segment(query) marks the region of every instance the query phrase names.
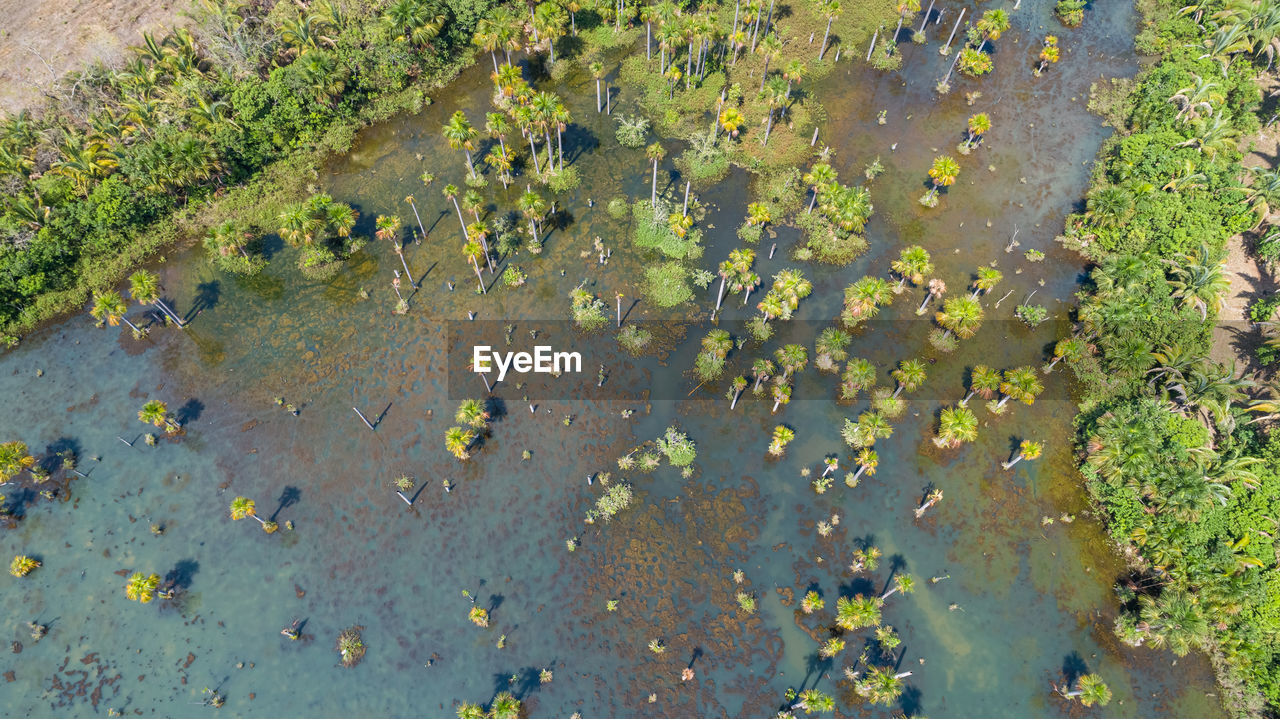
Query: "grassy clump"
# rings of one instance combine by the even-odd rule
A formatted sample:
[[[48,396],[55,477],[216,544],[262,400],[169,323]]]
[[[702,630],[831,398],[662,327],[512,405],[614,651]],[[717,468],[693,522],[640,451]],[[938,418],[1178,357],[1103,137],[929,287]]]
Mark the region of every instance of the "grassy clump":
[[[702,255],[701,232],[696,229],[689,230],[682,239],[669,225],[668,219],[672,210],[664,200],[659,200],[656,208],[648,201],[641,200],[633,205],[632,210],[635,223],[634,245],[640,248],[656,250],[667,257],[677,259],[696,259]]]
[[[646,267],[643,288],[646,299],[658,307],[667,308],[674,307],[689,301],[693,298],[693,290],[690,283],[690,272],[682,263],[674,261],[657,264],[652,264]]]

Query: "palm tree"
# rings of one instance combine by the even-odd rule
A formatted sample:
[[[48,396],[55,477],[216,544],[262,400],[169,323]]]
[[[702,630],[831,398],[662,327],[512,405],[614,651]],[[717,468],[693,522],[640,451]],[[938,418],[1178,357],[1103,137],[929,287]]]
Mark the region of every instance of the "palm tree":
[[[972,284],[973,290],[971,298],[976,299],[979,294],[987,294],[999,284],[1003,278],[1003,274],[995,268],[990,266],[982,266],[977,269],[976,278]]]
[[[719,115],[718,120],[720,126],[733,138],[737,137],[741,129],[746,123],[746,117],[736,108],[730,107],[722,110]]]
[[[967,125],[967,134],[965,139],[957,149],[962,154],[967,155],[977,143],[982,135],[990,129],[991,123],[988,113],[976,113],[968,118]]]
[[[540,35],[545,36],[549,50],[549,60],[553,65],[556,61],[554,44],[555,39],[564,35],[567,18],[564,8],[555,2],[544,2],[537,5],[533,14],[533,26]]]
[[[768,109],[766,130],[761,144],[766,146],[771,132],[775,109],[782,108],[786,106],[788,90],[786,82],[781,78],[771,78],[767,83],[767,88],[762,86],[761,91],[764,95]]]
[[[470,458],[469,448],[477,436],[473,430],[455,426],[448,429],[445,435],[445,445],[447,450],[460,460],[466,460]]]
[[[589,69],[595,80],[597,107],[597,113],[603,112],[603,106],[601,94],[601,80],[604,74],[604,67],[602,63],[598,61],[592,61],[589,65]]]
[[[646,148],[646,157],[652,161],[652,184],[651,201],[652,207],[656,209],[656,188],[658,164],[666,153],[660,143],[655,142]]]
[[[984,12],[983,16],[974,24],[981,35],[982,39],[977,51],[982,53],[988,41],[998,40],[1004,32],[1010,28],[1010,20],[1007,12],[1000,9],[992,9]]]
[[[911,672],[891,673],[891,670],[885,670],[872,666],[868,671],[867,675],[855,684],[855,691],[861,696],[866,698],[875,703],[889,705],[902,694],[903,688],[901,680],[911,675]]]
[[[838,363],[845,360],[848,356],[846,348],[853,339],[846,331],[833,327],[824,329],[815,342],[815,365],[819,370],[833,372],[838,369]]]
[[[934,444],[941,448],[956,448],[967,442],[975,441],[977,434],[977,420],[975,415],[964,405],[957,407],[949,407],[942,410],[937,435],[933,440]]]
[[[867,548],[854,550],[854,561],[849,566],[849,571],[856,574],[863,572],[874,572],[879,564],[879,558],[881,558],[881,550],[875,546],[867,546]]]
[[[126,586],[126,597],[131,600],[138,601],[145,604],[150,602],[154,599],[156,590],[159,586],[161,580],[158,574],[145,575],[140,572],[135,572],[130,578]]]
[[[1073,364],[1085,356],[1088,345],[1081,339],[1073,336],[1061,339],[1055,345],[1053,352],[1053,359],[1043,370],[1046,374],[1052,371],[1058,362],[1065,359],[1069,364]]]
[[[840,13],[841,7],[839,0],[816,0],[821,13],[827,17],[827,22],[823,40],[820,49],[818,60],[822,59],[827,48],[832,22]]]
[[[899,593],[908,594],[913,593],[915,587],[914,582],[914,578],[909,574],[894,574],[892,586],[880,597],[881,601],[886,600],[894,594]]]
[[[1230,284],[1224,275],[1225,259],[1214,259],[1212,252],[1207,245],[1202,244],[1194,256],[1186,253],[1178,254],[1176,262],[1170,261],[1174,265],[1173,276],[1168,282],[1173,291],[1173,297],[1180,299],[1183,307],[1193,307],[1200,313],[1202,321],[1206,319],[1208,311],[1212,309],[1215,313],[1221,309],[1225,295],[1230,289]]]
[[[1123,187],[1116,185],[1109,185],[1088,193],[1086,200],[1086,209],[1085,216],[1091,220],[1094,225],[1100,228],[1109,228],[1118,227],[1126,223],[1134,210],[1134,200],[1130,192]]]
[[[959,339],[968,339],[974,336],[981,325],[984,313],[980,303],[972,297],[958,296],[947,299],[944,303],[942,310],[936,313],[935,318],[939,325],[943,327],[948,337],[953,331]]]
[[[464,702],[458,706],[456,713],[458,719],[487,719],[487,714],[479,705]]]
[[[895,9],[899,17],[898,23],[891,37],[891,41],[896,42],[902,26],[906,19],[912,17],[921,11],[921,4],[920,0],[897,0]]]
[[[762,382],[767,380],[772,376],[775,371],[774,363],[770,360],[765,358],[759,358],[753,361],[752,372],[754,379],[753,393],[758,391]]]
[[[518,719],[522,706],[522,702],[514,697],[510,692],[504,691],[499,693],[494,697],[491,707],[491,715],[492,719]]]
[[[452,149],[461,149],[465,152],[467,166],[471,177],[475,178],[475,171],[471,154],[475,147],[474,143],[478,133],[462,111],[456,111],[443,127],[443,135]]]
[[[1035,372],[1031,367],[1023,366],[1005,371],[999,389],[1003,395],[999,402],[994,404],[988,403],[989,409],[994,413],[999,414],[1003,412],[1005,404],[1011,399],[1017,399],[1027,405],[1033,404],[1037,395],[1043,391],[1043,386]]]
[[[881,413],[872,411],[861,413],[856,422],[846,418],[841,431],[842,437],[851,448],[859,449],[873,446],[877,439],[887,438],[892,435],[892,427]]]
[[[769,454],[776,457],[781,456],[784,452],[786,447],[794,438],[794,431],[783,425],[778,425],[773,429],[771,440],[768,449]]]
[[[1057,63],[1060,57],[1060,50],[1058,44],[1058,38],[1053,35],[1046,35],[1043,41],[1041,50],[1038,56],[1040,63],[1034,71],[1038,77],[1049,64]]]
[[[789,403],[792,393],[792,389],[790,385],[786,383],[785,379],[780,377],[774,383],[771,388],[771,396],[775,400],[771,410],[771,414],[777,412],[778,407]]]
[[[842,629],[852,632],[866,627],[875,626],[880,623],[881,611],[883,600],[878,597],[865,597],[860,593],[851,598],[845,597],[838,597],[836,605],[836,625]]]
[[[775,351],[774,359],[783,371],[782,379],[787,380],[793,373],[803,371],[808,363],[808,352],[804,345],[798,344],[787,344]]]
[[[1001,380],[1000,373],[988,366],[979,364],[974,366],[970,373],[969,390],[964,399],[959,402],[959,406],[966,406],[969,400],[976,394],[985,399],[990,399],[999,388]]]
[[[872,476],[876,473],[878,466],[878,453],[869,448],[863,448],[858,454],[855,459],[858,468],[851,480],[855,484],[865,471],[868,476]]]
[[[94,292],[94,303],[90,311],[91,316],[100,322],[104,321],[111,326],[117,326],[122,321],[131,329],[135,338],[143,336],[145,331],[136,326],[126,317],[127,305],[119,293],[112,291]]]
[[[181,328],[185,326],[183,322],[163,300],[159,293],[159,279],[157,275],[146,270],[140,270],[129,276],[130,286],[130,295],[141,304],[152,304],[158,307]]]
[[[1195,146],[1199,152],[1213,159],[1220,152],[1229,152],[1237,146],[1237,142],[1240,132],[1227,117],[1220,114],[1207,118],[1203,118],[1192,121],[1192,137],[1177,146],[1182,147]]]
[[[925,276],[933,272],[930,254],[922,247],[918,245],[912,245],[901,250],[899,258],[891,262],[891,269],[899,274],[899,281],[894,290],[895,294],[902,292],[907,281],[917,285],[922,282]]]
[[[748,226],[758,226],[763,229],[772,219],[768,206],[762,203],[757,202],[753,202],[748,204],[748,214],[746,222]]]
[[[821,192],[837,181],[837,173],[828,162],[821,161],[814,164],[802,179],[812,190],[811,201],[806,212],[811,212]]]
[[[479,268],[479,261],[481,256],[485,254],[480,243],[473,239],[469,239],[463,246],[462,250],[467,262],[472,266],[477,277],[479,289],[483,295],[488,293],[485,287],[482,274]]]
[[[914,510],[915,518],[920,519],[926,511],[943,499],[943,490],[939,488],[934,488],[927,494],[925,499],[920,506]]]
[[[731,399],[731,405],[730,409],[733,410],[742,393],[748,385],[748,381],[745,377],[740,375],[733,378],[730,384],[730,390],[726,396]]]
[[[11,561],[9,571],[11,575],[18,578],[22,578],[26,576],[36,569],[42,567],[42,562],[28,556],[22,555],[17,555]]]
[[[528,190],[519,199],[517,205],[520,211],[528,221],[530,230],[534,241],[538,243],[538,228],[546,210],[546,203],[538,193]]]
[[[513,166],[512,156],[504,149],[500,147],[491,149],[489,153],[485,156],[485,162],[497,173],[500,180],[504,184],[504,189],[508,188],[512,180],[511,173]]]
[[[407,41],[418,47],[424,47],[435,38],[443,27],[447,17],[442,14],[433,15],[434,8],[422,0],[396,0],[386,11],[382,17],[385,23],[399,35],[397,39]]]
[[[1002,468],[1008,470],[1022,460],[1035,460],[1041,455],[1043,447],[1041,443],[1030,440],[1022,440],[1020,444],[1018,453],[1010,460],[1002,463]]]
[[[496,56],[496,50],[502,45],[502,39],[497,25],[490,18],[481,18],[477,23],[472,39],[472,43],[484,51],[490,52],[495,74],[499,71]]]
[[[465,399],[460,404],[455,416],[455,421],[476,430],[483,430],[487,427],[490,416],[483,401],[474,399]]]
[[[250,517],[258,521],[264,530],[269,533],[273,533],[275,523],[270,521],[264,520],[256,515],[256,511],[255,502],[245,497],[237,496],[230,505],[230,518],[237,521],[245,518]]]
[[[757,53],[763,57],[764,61],[764,66],[762,72],[762,79],[759,92],[763,92],[769,75],[769,65],[772,60],[776,59],[780,56],[782,48],[781,40],[774,34],[764,36],[755,49]]]
[[[1219,105],[1225,102],[1225,97],[1220,91],[1221,85],[1197,74],[1190,73],[1194,81],[1192,85],[1180,89],[1173,95],[1168,98],[1169,102],[1179,105],[1178,119],[1188,122],[1199,119],[1203,116],[1209,116],[1214,113],[1215,105]]]
[[[1140,598],[1140,625],[1155,648],[1168,648],[1179,656],[1185,656],[1194,648],[1203,644],[1209,634],[1209,624],[1198,601],[1185,591],[1169,588],[1156,597],[1145,595]]]
[[[863,321],[870,320],[877,315],[881,306],[891,304],[893,297],[892,286],[883,278],[863,277],[845,289],[843,309],[840,317],[844,324],[852,327]]]
[[[956,180],[960,171],[960,167],[954,158],[944,155],[935,158],[928,174],[932,182],[932,188],[920,199],[921,204],[930,207],[936,206],[938,193],[941,188],[951,186]]]
[[[20,441],[0,442],[0,484],[7,483],[15,477],[23,470],[35,465],[35,458],[29,454],[27,445]]]
[[[511,66],[511,52],[520,50],[522,46],[522,20],[511,8],[503,6],[493,12],[492,21],[499,39],[499,45],[504,51],[507,66]]]
[[[278,216],[280,222],[279,235],[293,246],[310,245],[315,238],[316,233],[321,229],[322,222],[311,214],[305,203],[294,203],[287,206]]]
[[[1106,706],[1112,698],[1111,691],[1099,675],[1092,673],[1079,676],[1075,683],[1075,688],[1070,690],[1065,687],[1057,687],[1058,692],[1065,698],[1072,700],[1079,699],[1084,706],[1090,707],[1096,704],[1100,706]]]
[[[157,400],[151,400],[146,402],[138,413],[139,420],[157,427],[163,426],[169,434],[176,432],[179,428],[178,424],[169,413],[164,402]]]
[[[926,378],[926,370],[925,361],[918,359],[903,360],[899,367],[890,373],[898,383],[892,397],[897,398],[903,391],[914,392],[923,384]]]
[[[933,298],[943,295],[946,291],[946,285],[944,281],[938,278],[932,278],[928,284],[928,290],[924,299],[916,311],[917,316],[925,314],[927,305],[931,302]]]

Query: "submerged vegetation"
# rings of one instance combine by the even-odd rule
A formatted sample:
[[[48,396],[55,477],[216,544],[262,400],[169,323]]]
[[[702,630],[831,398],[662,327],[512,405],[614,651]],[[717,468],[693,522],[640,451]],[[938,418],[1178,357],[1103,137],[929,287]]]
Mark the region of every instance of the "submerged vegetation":
[[[284,191],[271,168],[295,179],[298,159],[348,147],[355,127],[426,102],[421,92],[450,76],[475,51],[493,69],[485,113],[448,108],[430,134],[448,146],[454,181],[432,189],[451,249],[471,300],[554,301],[581,340],[608,334],[631,356],[665,350],[666,338],[625,318],[622,293],[641,293],[645,311],[680,309],[717,318],[727,304],[751,316],[740,336],[716,325],[689,337],[697,352],[680,367],[733,411],[748,392],[770,411],[752,434],[730,439],[768,472],[801,463],[799,476],[816,494],[854,490],[882,467],[875,445],[911,422],[908,402],[947,376],[932,365],[980,335],[1001,303],[990,296],[1005,278],[993,261],[957,278],[922,245],[905,243],[857,280],[816,265],[847,267],[867,251],[879,157],[843,182],[819,136],[828,114],[810,89],[847,52],[881,70],[902,68],[901,33],[923,43],[931,10],[914,32],[920,2],[877,0],[854,10],[832,0],[776,8],[761,2],[653,3],[548,1],[522,7],[456,2],[261,4],[208,0],[188,29],[144,41],[123,70],[90,69],[59,87],[46,113],[11,116],[0,130],[0,178],[5,180],[0,226],[0,319],[12,335],[91,297],[90,315],[101,325],[125,325],[141,340],[154,324],[187,326],[166,302],[156,274],[140,269],[129,277],[128,297],[156,320],[135,322],[118,283],[142,258],[179,238],[201,238],[216,268],[249,277],[268,265],[268,234],[292,247],[302,276],[328,282],[365,246],[357,207],[307,185]],[[924,414],[920,451],[947,463],[987,431],[1018,442],[986,460],[1014,477],[1037,471],[1046,445],[1007,417],[1035,404],[1057,363],[1071,368],[1085,391],[1078,422],[1087,484],[1134,565],[1117,588],[1124,610],[1114,629],[1126,644],[1209,651],[1239,712],[1257,714],[1280,702],[1273,532],[1280,446],[1263,424],[1277,409],[1230,369],[1204,359],[1225,284],[1222,266],[1226,238],[1270,221],[1273,188],[1242,170],[1237,138],[1258,129],[1256,77],[1280,28],[1256,3],[1210,1],[1182,12],[1163,0],[1149,0],[1141,47],[1160,56],[1107,112],[1122,125],[1104,147],[1082,212],[1070,216],[1060,241],[1095,263],[1069,335],[1046,346],[1045,365],[975,364],[935,414]],[[910,695],[904,643],[883,613],[924,586],[895,555],[876,588],[881,549],[866,538],[851,547],[853,584],[803,588],[795,620],[816,640],[811,660],[844,661],[834,692],[791,688],[780,716],[836,711],[838,701],[891,705]],[[576,70],[589,70],[597,114],[610,114],[619,89],[636,112],[607,125],[634,173],[647,176],[638,196],[609,198],[606,212],[643,265],[627,288],[613,275],[539,286],[537,257],[571,224],[582,139],[568,100],[547,89]],[[660,508],[641,476],[676,469],[692,495],[703,476],[689,424],[659,423],[666,430],[616,458],[617,471],[588,474],[589,497],[575,509],[568,552],[654,520]],[[943,211],[994,130],[987,111],[960,118],[927,169],[914,166],[907,204],[924,216]],[[491,434],[507,408],[482,372],[487,396],[463,400],[429,446],[461,474],[504,450]],[[953,60],[935,89],[949,92],[953,70],[970,83],[993,71],[1012,10],[989,7],[941,51]],[[428,239],[415,196],[390,213],[364,219],[391,249],[395,315],[406,315],[421,286],[404,254],[409,240]],[[929,343],[895,359],[882,383],[876,364],[849,351],[900,295],[897,314],[925,317]],[[744,630],[758,625],[778,599],[739,573],[710,600]],[[724,178],[733,166],[750,174],[750,198],[717,229],[696,190]],[[816,449],[799,421],[802,380],[822,383],[842,408]],[[458,717],[518,718],[527,692],[553,679],[544,667],[482,705],[461,702]],[[1083,670],[1051,688],[1062,701],[1105,707],[1113,696],[1103,677]],[[51,471],[16,440],[0,445],[0,482],[46,478]],[[952,508],[931,483],[898,509],[926,529]],[[124,588],[129,600],[173,599],[176,580],[134,571]],[[850,546],[838,512],[803,519],[821,549]],[[188,419],[152,398],[137,418],[177,441]],[[482,630],[508,621],[498,594],[486,608],[467,590],[467,621]],[[649,661],[685,651],[685,636],[645,628]],[[359,625],[337,635],[341,664],[352,668],[366,655]],[[254,519],[268,535],[280,528],[246,496],[233,497],[230,520]],[[1037,77],[1060,59],[1058,37],[1032,42]],[[1010,314],[1031,329],[1049,320],[1049,310],[1026,297]],[[826,314],[811,346],[793,327],[812,308]],[[414,478],[388,472],[396,493],[416,516]],[[1054,11],[1066,26],[1080,25],[1087,3],[1061,0]],[[605,264],[612,251],[598,238],[581,256]],[[22,578],[42,564],[19,554],[9,572]],[[1046,252],[1032,247],[1016,257],[1044,263]],[[678,675],[690,683],[701,647]],[[567,413],[554,431],[584,426]],[[253,192],[279,189],[259,208]],[[740,247],[712,244],[712,230]],[[834,285],[836,298],[809,297]]]

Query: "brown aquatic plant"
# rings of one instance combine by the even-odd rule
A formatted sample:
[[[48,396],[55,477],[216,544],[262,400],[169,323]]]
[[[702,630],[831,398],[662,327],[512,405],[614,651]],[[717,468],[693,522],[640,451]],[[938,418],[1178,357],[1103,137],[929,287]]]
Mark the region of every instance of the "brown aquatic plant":
[[[337,639],[336,650],[340,653],[343,666],[349,668],[356,666],[364,657],[367,649],[362,640],[361,632],[363,627],[358,624],[341,631]]]

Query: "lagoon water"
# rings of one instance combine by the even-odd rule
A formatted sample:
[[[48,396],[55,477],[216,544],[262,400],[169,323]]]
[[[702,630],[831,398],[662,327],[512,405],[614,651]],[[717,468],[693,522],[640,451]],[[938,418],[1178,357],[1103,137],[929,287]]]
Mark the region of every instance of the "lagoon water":
[[[0,714],[7,716],[202,716],[205,687],[227,694],[221,717],[452,716],[456,701],[486,702],[499,690],[515,692],[531,717],[768,717],[784,706],[788,687],[832,692],[841,716],[1036,717],[1083,715],[1050,693],[1065,674],[1098,671],[1115,692],[1106,717],[1222,717],[1207,661],[1119,645],[1109,630],[1117,609],[1110,588],[1122,568],[1090,512],[1072,462],[1069,387],[1052,385],[1044,400],[996,418],[979,407],[980,440],[959,450],[939,451],[930,442],[938,408],[963,396],[965,369],[978,361],[1005,367],[1044,362],[1044,339],[1006,320],[1029,293],[1060,319],[1083,272],[1081,260],[1052,242],[1086,185],[1089,162],[1109,131],[1084,110],[1091,81],[1135,73],[1133,11],[1124,3],[1096,3],[1082,29],[1062,31],[1045,0],[1025,0],[996,51],[994,75],[937,98],[932,85],[946,69],[936,26],[926,46],[902,42],[903,70],[880,74],[848,60],[811,88],[831,115],[821,134],[846,182],[878,155],[887,169],[872,185],[871,250],[849,267],[833,268],[788,259],[796,232],[784,227],[760,246],[759,275],[798,266],[815,282],[795,321],[823,324],[837,316],[842,288],[864,274],[882,274],[904,244],[922,243],[955,293],[978,265],[996,260],[1006,279],[987,304],[988,324],[953,355],[940,355],[925,342],[929,323],[912,321],[923,290],[911,289],[882,316],[905,321],[860,334],[851,353],[875,358],[883,385],[893,363],[916,355],[938,359],[891,438],[878,441],[879,472],[817,495],[801,472],[833,453],[853,465],[838,426],[866,407],[808,395],[770,416],[770,402],[748,396],[731,412],[720,385],[651,401],[542,399],[535,414],[509,401],[474,458],[459,464],[442,445],[459,397],[484,391],[477,379],[446,371],[446,323],[467,317],[516,324],[567,318],[569,290],[583,280],[603,298],[642,296],[633,282],[649,258],[629,247],[627,225],[604,212],[609,198],[648,196],[644,152],[617,146],[611,119],[594,113],[594,81],[580,73],[553,89],[569,102],[576,124],[571,154],[584,182],[558,203],[570,220],[550,234],[542,255],[515,258],[531,276],[527,286],[475,295],[453,210],[437,188],[464,179],[461,158],[438,137],[442,121],[457,108],[477,119],[487,108],[489,83],[482,62],[419,113],[371,128],[314,183],[360,211],[364,233],[378,214],[394,213],[414,226],[403,196],[415,193],[429,239],[405,252],[422,285],[405,316],[395,316],[389,279],[400,260],[381,242],[362,250],[334,280],[318,284],[299,276],[291,250],[279,249],[261,276],[246,280],[220,273],[195,249],[172,254],[156,267],[178,312],[194,314],[187,331],[158,328],[143,342],[78,315],[45,329],[0,357],[0,439],[21,438],[39,453],[74,448],[83,473],[52,502],[27,491],[7,492],[22,521],[0,533],[0,553],[37,556],[45,565],[25,579],[1,579],[0,626],[21,649],[0,659]],[[907,690],[891,708],[862,703],[842,678],[868,633],[857,633],[834,661],[817,656],[838,595],[884,591],[892,568],[916,576],[917,592],[888,599],[883,618],[899,632]],[[746,210],[749,176],[737,170],[715,187],[693,187],[706,211],[704,268],[725,259]],[[994,127],[935,210],[918,205],[930,159],[959,143],[968,114],[989,111]],[[615,459],[677,424],[698,444],[691,478],[665,466],[651,475],[618,473]],[[608,524],[582,524],[601,487],[585,478],[604,470],[631,481],[638,501]],[[186,427],[183,436],[146,447],[136,412],[147,399],[164,399]],[[132,571],[155,572],[185,587],[176,602],[129,603],[121,587]],[[671,377],[688,366],[715,297],[707,290],[677,318],[694,322],[682,344],[667,347]],[[362,625],[369,654],[357,668],[343,669],[333,648],[338,631]],[[226,506],[240,494],[290,530],[267,536],[253,520],[230,521]],[[1062,37],[1063,61],[1040,78],[1032,78],[1036,44],[1046,31]],[[1046,441],[1045,457],[1003,472],[998,465],[1023,436]],[[850,574],[851,552],[866,542],[880,547],[886,559],[874,574]],[[781,421],[797,431],[783,459],[766,458],[769,431]],[[928,485],[945,489],[945,499],[917,523],[911,513]],[[422,490],[410,508],[394,494],[391,479],[413,475]],[[470,624],[465,589],[492,613],[490,629]],[[492,205],[509,209],[523,183],[485,190]],[[828,609],[807,617],[797,599],[811,588],[825,596]],[[659,188],[677,197],[684,184],[668,161]],[[739,614],[734,594],[754,591],[759,612]],[[34,619],[51,625],[48,637],[33,643],[25,626]],[[741,321],[752,314],[731,297],[723,319]],[[627,321],[669,320],[639,303]],[[591,243],[598,235],[614,253],[602,268]],[[295,619],[304,620],[301,642],[278,634]],[[371,433],[350,410],[354,405],[379,422]],[[296,418],[274,404],[278,395],[301,408]],[[754,346],[730,357],[745,371]],[[428,189],[416,178],[426,169],[440,178]],[[624,91],[614,114],[634,111]],[[660,656],[646,648],[657,637],[668,647]],[[840,517],[830,537],[815,528]]]

